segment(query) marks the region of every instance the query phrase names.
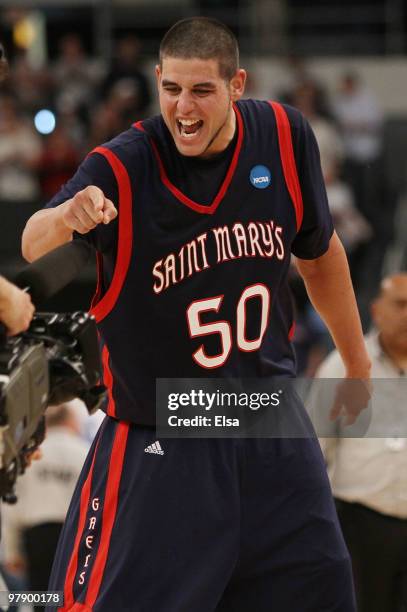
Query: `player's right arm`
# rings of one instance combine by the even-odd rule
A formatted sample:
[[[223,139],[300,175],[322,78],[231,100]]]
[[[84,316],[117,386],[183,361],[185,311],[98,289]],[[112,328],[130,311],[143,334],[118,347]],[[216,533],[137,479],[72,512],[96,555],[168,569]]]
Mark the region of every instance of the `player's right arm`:
[[[117,215],[117,209],[111,200],[106,197],[101,189],[94,185],[89,185],[58,206],[38,211],[28,220],[22,236],[22,252],[25,259],[31,262],[53,249],[72,240],[74,231],[80,234],[86,234],[100,224],[109,224]]]

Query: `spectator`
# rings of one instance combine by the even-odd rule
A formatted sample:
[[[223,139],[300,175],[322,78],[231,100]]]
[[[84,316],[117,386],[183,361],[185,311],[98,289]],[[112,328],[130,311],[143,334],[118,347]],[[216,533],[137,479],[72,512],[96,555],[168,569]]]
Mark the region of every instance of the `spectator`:
[[[325,117],[319,109],[318,99],[321,95],[321,91],[313,81],[309,80],[296,87],[292,95],[292,104],[300,110],[309,121],[314,132],[319,148],[321,160],[321,166],[325,177],[327,171],[332,165],[342,161],[344,152],[342,140],[334,123],[325,114]]]
[[[372,229],[366,220],[356,207],[354,203],[354,197],[351,188],[339,177],[338,166],[333,159],[331,162],[325,164],[324,172],[324,176],[328,200],[330,209],[336,230],[344,246],[350,260],[351,272],[353,268],[353,255],[358,246],[371,238],[372,234]]]
[[[19,111],[15,99],[9,95],[1,95],[0,100],[0,200],[21,201],[34,200],[39,195],[39,188],[33,167],[34,162],[41,153],[41,140],[32,127]]]
[[[46,590],[57,541],[76,482],[88,450],[88,445],[79,437],[79,426],[76,416],[67,405],[47,408],[47,435],[42,445],[43,457],[32,465],[30,469],[17,481],[16,490],[18,501],[16,506],[4,506],[3,540],[5,553],[6,569],[12,573],[26,571],[28,589],[33,590]]]
[[[49,105],[52,94],[52,84],[50,72],[45,68],[33,68],[30,64],[26,53],[20,53],[14,60],[10,73],[10,88],[15,94],[19,105],[26,112],[32,114],[41,109]]]
[[[303,57],[296,54],[286,57],[284,69],[284,82],[280,82],[277,88],[276,97],[287,104],[294,105],[294,98],[298,90],[302,88],[312,88],[315,108],[318,115],[329,119],[332,115],[326,89],[315,77],[309,69]]]
[[[321,94],[316,85],[311,80],[303,83],[294,90],[293,97],[293,105],[300,109],[312,126],[320,150],[321,164],[327,192],[328,200],[335,227],[344,245],[348,255],[355,250],[358,244],[363,243],[371,237],[372,232],[370,226],[355,206],[353,192],[349,185],[340,178],[340,170],[344,154],[343,141],[333,121],[322,115],[318,108],[318,98]]]
[[[140,114],[138,110],[138,90],[133,80],[129,79],[123,79],[118,81],[111,87],[107,100],[108,106],[115,110],[119,117],[122,125],[121,129],[123,130],[127,129]]]
[[[339,178],[338,173],[344,154],[343,142],[335,124],[324,110],[321,100],[324,100],[323,89],[309,78],[304,80],[293,89],[290,97],[292,104],[298,108],[308,120],[312,127],[319,147],[322,169],[327,191],[328,201],[335,227],[349,256],[356,248],[358,244],[363,243],[371,237],[371,230],[369,225],[355,207],[353,195],[349,186]],[[322,321],[307,299],[298,309],[296,321],[296,332],[294,338],[296,348],[299,370],[303,375],[313,376],[317,367],[326,355],[328,348],[332,348],[327,331]],[[353,267],[353,260],[350,260],[351,272]]]
[[[343,437],[339,439],[333,438],[321,440],[327,461],[334,495],[337,501],[338,511],[346,541],[351,554],[360,612],[404,612],[407,608],[407,498],[407,441],[403,438],[372,437],[364,439]],[[372,316],[376,329],[367,335],[366,344],[372,363],[372,377],[380,379],[399,379],[407,376],[407,272],[387,277],[382,283],[380,293],[372,305]],[[325,361],[317,373],[318,378],[338,378],[344,376],[344,367],[338,354],[335,350]],[[404,423],[398,424],[406,430],[405,394],[396,409],[401,408],[404,413]],[[314,394],[314,401],[318,399]]]
[[[342,131],[345,146],[346,164],[346,172],[355,192],[358,205],[363,212],[371,207],[369,188],[370,177],[377,171],[382,150],[382,131],[383,117],[377,99],[367,88],[362,85],[360,80],[355,74],[347,73],[342,77],[339,91],[333,105],[334,114]]]
[[[148,80],[140,66],[140,41],[133,35],[129,35],[124,37],[117,42],[115,57],[103,82],[102,89],[102,93],[104,97],[108,96],[114,87],[117,91],[117,87],[131,91],[134,98],[132,112],[132,120],[139,120],[144,118],[148,113],[151,100],[151,88]]]
[[[122,129],[123,121],[118,108],[109,100],[105,101],[102,101],[96,108],[91,117],[88,141],[88,148],[91,149],[96,146],[100,145],[101,142],[105,142],[111,139],[116,134],[118,130]]]
[[[69,103],[79,110],[86,114],[94,101],[95,90],[98,86],[103,75],[103,70],[101,64],[95,60],[89,59],[84,50],[82,42],[78,35],[74,33],[70,33],[63,37],[60,42],[60,53],[56,62],[53,67],[53,72],[54,84],[56,92],[56,107]]]
[[[57,110],[58,118],[58,125],[62,126],[65,132],[69,134],[70,139],[75,148],[84,155],[86,154],[88,147],[87,143],[88,129],[88,123],[85,118],[81,117],[75,106],[75,103],[71,101],[69,95],[64,99],[60,99]]]

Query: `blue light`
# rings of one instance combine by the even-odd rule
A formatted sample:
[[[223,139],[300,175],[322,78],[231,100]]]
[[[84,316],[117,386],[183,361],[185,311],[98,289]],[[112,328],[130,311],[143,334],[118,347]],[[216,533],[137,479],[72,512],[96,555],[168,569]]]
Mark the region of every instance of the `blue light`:
[[[56,124],[56,119],[54,113],[49,110],[44,109],[37,112],[34,119],[34,123],[36,128],[39,133],[44,135],[52,133],[54,131]]]

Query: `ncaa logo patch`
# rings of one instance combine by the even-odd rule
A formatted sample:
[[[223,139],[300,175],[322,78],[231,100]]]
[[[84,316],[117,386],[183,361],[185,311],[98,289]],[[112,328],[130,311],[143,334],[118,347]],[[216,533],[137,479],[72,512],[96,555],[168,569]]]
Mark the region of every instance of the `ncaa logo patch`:
[[[270,170],[265,166],[261,165],[257,165],[252,168],[250,175],[250,181],[252,185],[256,188],[260,189],[264,189],[268,187],[271,183],[271,175]]]

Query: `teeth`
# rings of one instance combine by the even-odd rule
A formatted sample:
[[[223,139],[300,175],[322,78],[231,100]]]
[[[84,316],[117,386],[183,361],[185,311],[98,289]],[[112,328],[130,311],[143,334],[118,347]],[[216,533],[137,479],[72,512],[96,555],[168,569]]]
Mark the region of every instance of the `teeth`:
[[[181,119],[177,119],[178,128],[181,136],[185,138],[191,139],[197,136],[203,124],[203,120]]]
[[[177,120],[181,123],[181,125],[187,126],[191,126],[199,122],[199,120],[192,120],[181,119]]]

